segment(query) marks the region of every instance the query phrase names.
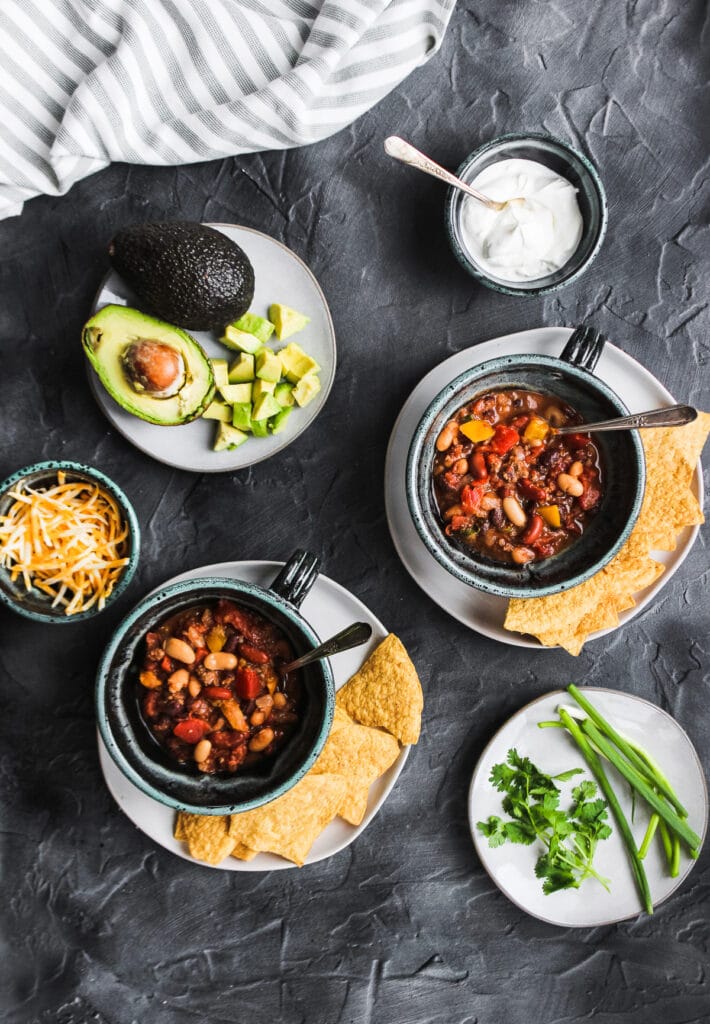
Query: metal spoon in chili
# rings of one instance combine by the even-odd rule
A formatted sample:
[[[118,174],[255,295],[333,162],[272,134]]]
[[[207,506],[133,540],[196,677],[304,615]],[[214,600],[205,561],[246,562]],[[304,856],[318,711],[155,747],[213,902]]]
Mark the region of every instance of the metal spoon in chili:
[[[286,676],[291,672],[317,661],[335,654],[343,652],[366,643],[372,635],[372,627],[368,624],[359,622],[351,625],[316,647],[304,655],[285,665],[281,666],[279,670],[282,678]]]
[[[551,434],[559,435],[624,430],[657,427],[669,427],[682,426],[695,420],[698,414],[695,408],[685,405],[676,405],[590,424],[576,424],[551,428]]]

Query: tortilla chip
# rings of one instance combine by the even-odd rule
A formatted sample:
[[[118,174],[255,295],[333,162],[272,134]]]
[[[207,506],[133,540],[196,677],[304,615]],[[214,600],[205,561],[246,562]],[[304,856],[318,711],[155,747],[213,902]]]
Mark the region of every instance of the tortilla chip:
[[[600,572],[584,583],[560,594],[530,599],[511,599],[504,624],[507,629],[536,636],[544,646],[560,646],[576,656],[591,633],[618,625],[618,614],[636,605],[633,595],[650,587],[665,570],[665,566],[651,557],[651,551],[673,551],[677,544],[677,535],[687,527],[700,524],[705,520],[699,503],[691,489],[697,462],[710,429],[710,414],[700,413],[695,421],[683,427],[641,430],[646,457],[647,477],[644,498],[639,517],[629,538],[615,558]]]
[[[325,827],[336,815],[348,787],[344,778],[333,774],[316,775],[309,772],[291,789],[275,800],[259,808],[231,816],[229,832],[235,848],[237,844],[257,852],[271,852],[290,860],[300,866],[304,864],[313,843]]]
[[[251,849],[241,843],[237,843],[231,853],[232,856],[243,861],[250,861],[257,855],[257,851]]]
[[[400,745],[392,735],[381,730],[355,723],[342,708],[336,707],[332,730],[323,750],[312,769],[315,774],[335,774],[343,777],[347,788],[338,811],[339,816],[356,826],[361,823],[366,812],[370,785],[392,765],[400,754]]]
[[[423,699],[422,689],[416,670],[400,640],[393,634],[389,634],[368,658],[362,667],[337,693],[335,702],[353,718],[364,725],[385,729],[404,744],[413,744],[417,742],[420,734]]]
[[[229,816],[219,815],[196,815],[179,812],[174,831],[175,838],[186,841],[190,855],[197,860],[216,866],[233,851],[236,842],[229,834]]]

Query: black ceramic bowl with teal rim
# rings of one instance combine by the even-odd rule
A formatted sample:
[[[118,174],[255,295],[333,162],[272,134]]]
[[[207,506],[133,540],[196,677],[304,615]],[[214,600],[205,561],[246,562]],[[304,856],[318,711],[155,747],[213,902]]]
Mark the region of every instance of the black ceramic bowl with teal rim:
[[[436,505],[432,484],[436,440],[445,423],[462,407],[477,396],[494,390],[518,387],[556,396],[575,408],[588,424],[629,413],[620,398],[592,372],[605,342],[597,332],[580,329],[573,334],[559,358],[536,354],[509,355],[483,362],[459,375],[441,390],[424,413],[411,441],[406,470],[406,493],[409,510],[417,532],[433,557],[456,578],[474,588],[503,597],[536,597],[562,592],[588,580],[611,560],[629,536],[640,510],[645,486],[645,458],[638,430],[594,434],[594,440],[600,452],[603,490],[601,506],[581,536],[555,556],[522,566],[492,560],[474,549],[462,550],[446,536]]]
[[[12,582],[8,568],[0,568],[0,601],[25,617],[40,622],[55,624],[71,624],[93,617],[114,603],[131,582],[138,564],[140,548],[140,530],[136,515],[126,495],[117,484],[97,469],[77,462],[62,460],[51,460],[31,465],[17,471],[0,484],[0,516],[6,515],[15,501],[11,492],[28,488],[37,489],[48,488],[57,484],[57,472],[63,472],[67,482],[87,482],[97,485],[115,500],[123,520],[129,529],[125,556],[129,558],[117,583],[101,609],[96,604],[85,611],[66,615],[61,606],[52,607],[52,599],[35,588],[27,590],[21,577]]]
[[[230,775],[210,775],[172,761],[155,740],[140,714],[138,677],[146,633],[170,616],[188,608],[226,598],[265,617],[281,629],[291,643],[297,658],[321,642],[298,608],[318,576],[318,560],[311,554],[298,550],[286,564],[269,588],[234,579],[206,578],[177,582],[156,590],[141,601],[119,625],[102,656],[97,673],[96,698],[99,732],[112,759],[121,772],[144,793],[170,808],[201,814],[239,813],[268,803],[293,787],[312,766],[325,743],[332,724],[335,701],[334,679],[327,659],[301,669],[304,702],[299,726],[286,744],[273,757]]]
[[[591,265],[601,246],[606,231],[608,214],[606,195],[598,172],[590,159],[564,141],[545,134],[515,133],[500,137],[485,144],[470,154],[458,169],[457,176],[469,184],[489,165],[508,159],[527,159],[543,164],[570,182],[576,189],[583,225],[582,237],[573,255],[563,267],[551,274],[531,281],[512,281],[493,276],[478,264],[466,244],[461,225],[464,203],[477,202],[457,189],[449,189],[445,210],[446,229],[452,250],[463,268],[483,285],[504,294],[536,296],[551,293],[575,281]]]

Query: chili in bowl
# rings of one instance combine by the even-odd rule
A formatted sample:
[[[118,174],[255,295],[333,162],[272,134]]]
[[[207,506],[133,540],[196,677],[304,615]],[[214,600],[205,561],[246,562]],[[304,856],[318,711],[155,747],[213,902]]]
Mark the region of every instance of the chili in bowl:
[[[548,394],[513,387],[489,391],[464,404],[444,426],[436,441],[432,480],[434,496],[445,534],[465,551],[474,550],[494,560],[522,565],[552,557],[574,543],[584,532],[600,509],[603,492],[601,455],[592,437],[583,432],[582,416],[568,404]],[[558,427],[579,425],[579,433],[557,435]]]
[[[640,509],[646,477],[642,444],[636,431],[589,435],[583,424],[628,413],[625,406],[609,387],[591,372],[601,351],[602,338],[592,357],[586,349],[582,366],[575,362],[576,347],[568,345],[560,358],[529,353],[491,360],[469,369],[447,385],[425,411],[410,445],[406,477],[408,505],[416,528],[427,549],[445,569],[470,586],[505,597],[532,597],[564,591],[590,578],[612,559],[629,535]],[[560,436],[554,431],[564,425],[577,425],[580,430]]]
[[[175,809],[205,814],[236,813],[257,807],[286,792],[310,769],[328,737],[334,710],[334,679],[327,659],[284,675],[280,668],[320,643],[318,637],[297,609],[318,574],[314,556],[298,551],[268,589],[233,579],[206,578],[173,583],[147,596],[120,624],[102,657],[97,677],[97,712],[100,734],[116,766],[146,794]]]

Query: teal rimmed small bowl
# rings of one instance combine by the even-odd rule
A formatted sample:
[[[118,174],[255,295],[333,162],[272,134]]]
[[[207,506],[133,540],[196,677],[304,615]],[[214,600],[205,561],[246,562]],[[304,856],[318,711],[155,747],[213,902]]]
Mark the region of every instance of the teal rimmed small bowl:
[[[132,580],[138,564],[140,547],[140,528],[133,508],[125,494],[117,484],[97,469],[77,462],[62,460],[51,460],[31,465],[17,471],[0,484],[0,516],[6,514],[15,500],[9,495],[11,491],[25,487],[40,488],[52,486],[57,483],[57,472],[65,472],[67,482],[87,482],[96,484],[114,498],[128,527],[128,542],[126,554],[129,560],[112,592],[101,609],[95,605],[85,611],[67,616],[61,607],[52,608],[52,598],[35,589],[27,591],[21,578],[13,582],[7,569],[0,569],[0,601],[22,616],[39,622],[55,624],[71,624],[91,618],[108,608],[124,591]]]
[[[578,200],[583,221],[582,237],[573,255],[563,267],[551,274],[531,281],[512,281],[492,275],[480,266],[467,246],[461,225],[464,203],[477,202],[457,189],[449,189],[445,210],[446,229],[452,251],[465,270],[484,286],[504,294],[536,296],[552,293],[578,279],[593,262],[602,244],[607,228],[608,211],[606,195],[597,169],[587,157],[564,141],[545,134],[527,133],[514,133],[505,135],[485,144],[469,155],[456,172],[458,177],[469,184],[487,167],[506,159],[528,159],[543,164],[570,182],[578,190]]]
[[[118,769],[145,794],[176,810],[212,815],[238,813],[264,805],[291,789],[311,768],[322,749],[330,732],[335,706],[335,685],[329,661],[324,660],[300,669],[304,702],[299,726],[286,745],[270,759],[230,775],[210,775],[172,761],[151,734],[140,713],[138,677],[146,633],[171,616],[190,607],[226,598],[267,618],[286,634],[298,658],[321,642],[313,629],[297,609],[317,577],[317,559],[302,550],[294,555],[268,590],[245,581],[215,577],[184,581],[163,587],[145,597],[121,622],[103,654],[97,671],[96,702],[99,731],[108,752]]]
[[[465,371],[443,388],[426,409],[411,440],[406,469],[406,498],[414,526],[429,552],[448,572],[468,586],[506,598],[528,598],[560,593],[586,581],[607,566],[628,538],[640,512],[645,486],[645,455],[638,431],[622,431],[596,434],[594,439],[601,456],[603,494],[600,508],[581,536],[555,556],[521,566],[492,559],[475,549],[459,547],[445,534],[433,492],[433,470],[437,439],[446,422],[474,398],[498,389],[521,388],[557,397],[577,410],[588,423],[629,414],[625,405],[611,389],[591,372],[601,353],[605,339],[598,335],[587,348],[577,346],[575,331],[559,358],[536,354],[511,355],[488,360]]]

